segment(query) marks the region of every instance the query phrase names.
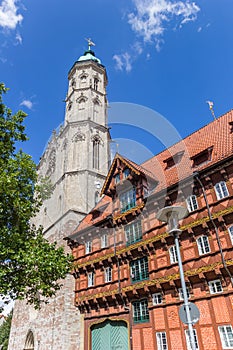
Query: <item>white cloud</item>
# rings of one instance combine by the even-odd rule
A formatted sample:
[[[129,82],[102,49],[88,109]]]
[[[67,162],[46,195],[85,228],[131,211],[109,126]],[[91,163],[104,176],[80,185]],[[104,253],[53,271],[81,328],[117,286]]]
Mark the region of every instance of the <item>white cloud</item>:
[[[125,53],[117,55],[115,54],[113,57],[116,63],[116,66],[115,66],[117,70],[125,70],[126,72],[130,72],[132,68],[132,59],[129,53],[127,52],[125,52]]]
[[[16,5],[16,4],[18,0],[3,0],[0,6],[0,27],[2,27],[6,29],[15,29],[18,24],[23,20],[23,16],[22,15],[17,13],[18,9]]]
[[[16,45],[21,44],[22,44],[22,37],[18,31],[16,34],[15,40],[16,38]]]
[[[130,13],[128,17],[128,21],[133,31],[143,38],[144,42],[155,42],[157,51],[160,49],[160,44],[163,42],[162,37],[166,28],[166,25],[170,22],[175,18],[179,20],[180,27],[188,22],[196,20],[197,14],[200,10],[200,8],[194,2],[177,0],[173,1],[169,0],[132,0],[136,8],[134,12]]]
[[[33,106],[33,105],[32,101],[28,100],[24,100],[19,104],[22,106],[24,106],[31,110]]]

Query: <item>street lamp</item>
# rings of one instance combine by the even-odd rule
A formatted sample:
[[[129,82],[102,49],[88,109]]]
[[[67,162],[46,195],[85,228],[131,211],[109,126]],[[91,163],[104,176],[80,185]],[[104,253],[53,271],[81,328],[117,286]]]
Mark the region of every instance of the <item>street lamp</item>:
[[[160,210],[157,214],[157,219],[168,224],[169,235],[173,235],[177,254],[180,276],[182,292],[183,292],[184,305],[184,309],[186,314],[186,319],[185,323],[188,323],[189,337],[190,341],[192,350],[196,350],[193,328],[193,323],[197,322],[193,320],[191,304],[188,300],[187,291],[185,282],[181,256],[180,252],[179,241],[179,236],[182,231],[179,228],[179,220],[185,217],[188,213],[187,209],[181,206],[169,206]]]

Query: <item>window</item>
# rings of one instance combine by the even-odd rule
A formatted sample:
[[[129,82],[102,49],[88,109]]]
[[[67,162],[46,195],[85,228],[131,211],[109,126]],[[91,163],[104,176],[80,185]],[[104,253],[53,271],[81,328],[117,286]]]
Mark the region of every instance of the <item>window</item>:
[[[197,240],[197,243],[199,254],[200,255],[206,254],[210,252],[210,249],[208,237],[206,235],[202,235],[204,236],[200,236]]]
[[[170,247],[169,250],[170,260],[171,264],[175,263],[179,260],[178,259],[177,253],[176,246],[174,245]]]
[[[80,79],[81,81],[81,83],[86,83],[87,77],[86,75],[82,75]]]
[[[140,258],[140,259],[132,261],[130,264],[131,281],[134,282],[140,281],[143,280],[148,279],[149,275],[148,266],[148,259],[149,258],[145,257]]]
[[[171,157],[170,157],[163,161],[166,165],[166,168],[164,169],[168,169],[172,167],[176,164],[178,164],[181,160],[184,153],[184,151],[179,151],[181,152],[178,152]]]
[[[141,240],[142,238],[142,234],[141,221],[136,221],[138,222],[134,222],[128,225],[124,228],[126,240],[127,245],[129,245],[136,242]]]
[[[123,176],[125,180],[128,176],[129,176],[130,172],[129,168],[125,168],[123,172]]]
[[[84,98],[80,98],[78,101],[79,105],[78,106],[79,110],[81,110],[85,109],[85,107],[86,99]]]
[[[137,301],[132,303],[133,309],[133,316],[134,322],[145,322],[149,321],[149,317],[148,302],[145,298],[144,300]]]
[[[111,267],[107,267],[106,269],[105,267],[105,283],[108,283],[112,281],[112,269]]]
[[[223,181],[222,181],[218,183],[214,186],[217,198],[219,200],[228,196],[229,196],[229,194],[226,183]]]
[[[97,138],[96,137],[93,141],[93,168],[95,169],[99,169],[99,152],[100,140]]]
[[[223,291],[221,281],[219,280],[215,280],[208,282],[210,293],[213,294],[221,293]]]
[[[94,286],[94,272],[89,272],[87,276],[88,278],[88,287]]]
[[[120,197],[121,211],[122,213],[127,211],[132,208],[135,207],[136,203],[136,196],[135,189],[133,188],[128,191],[121,194],[120,195],[119,199]]]
[[[179,288],[178,290],[179,294],[179,298],[180,300],[184,300],[184,297],[182,288]],[[187,298],[189,299],[190,297],[190,288],[188,287],[186,287]]]
[[[76,82],[74,78],[73,78],[71,82],[72,89],[73,88],[77,87],[76,86]]]
[[[85,253],[87,254],[91,253],[92,249],[92,242],[91,241],[87,241],[86,243],[85,241]]]
[[[152,293],[152,297],[153,305],[155,305],[162,304],[163,300],[162,295],[161,293],[154,293],[153,295]]]
[[[211,161],[212,156],[213,146],[210,147],[204,150],[190,158],[193,162],[192,166],[195,167],[200,166],[198,165],[203,165],[203,164],[208,162]]]
[[[191,212],[197,209],[198,209],[198,204],[197,199],[195,195],[190,195],[192,196],[189,196],[186,200],[188,211]]]
[[[95,204],[96,206],[99,201],[99,193],[97,190],[95,193],[95,199],[94,197]]]
[[[107,234],[103,234],[101,237],[101,248],[103,248],[107,247],[108,243],[108,238]]]
[[[72,101],[69,101],[67,108],[69,112],[70,111],[72,107]]]
[[[27,334],[26,341],[25,340],[24,350],[34,350],[34,336],[31,330],[29,330]]]
[[[192,350],[191,341],[190,333],[189,330],[185,330],[186,340],[187,346],[187,350]],[[195,345],[195,349],[198,350],[199,350],[199,345],[198,343],[197,334],[195,329],[193,329],[194,341]]]
[[[94,90],[97,91],[98,90],[98,86],[99,80],[96,78],[94,78]]]
[[[218,328],[222,345],[223,349],[232,349],[233,347],[233,332],[232,327],[231,325],[228,325],[224,326],[219,326]]]
[[[232,244],[233,244],[233,225],[229,227],[228,230]]]
[[[157,345],[157,349],[160,350],[168,350],[167,340],[166,336],[166,332],[157,332],[156,335]]]
[[[120,174],[119,173],[115,175],[115,182],[117,185],[120,181]]]

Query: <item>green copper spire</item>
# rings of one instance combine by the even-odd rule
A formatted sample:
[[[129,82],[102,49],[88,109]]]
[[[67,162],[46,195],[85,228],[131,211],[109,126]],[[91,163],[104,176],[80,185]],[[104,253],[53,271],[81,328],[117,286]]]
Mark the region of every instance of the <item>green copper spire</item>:
[[[84,52],[84,55],[80,56],[78,60],[78,62],[83,61],[91,60],[96,62],[100,64],[101,64],[101,60],[96,57],[95,58],[95,54],[94,52],[91,48],[91,47],[96,45],[95,44],[90,38],[87,38],[86,40],[88,43],[88,50]]]

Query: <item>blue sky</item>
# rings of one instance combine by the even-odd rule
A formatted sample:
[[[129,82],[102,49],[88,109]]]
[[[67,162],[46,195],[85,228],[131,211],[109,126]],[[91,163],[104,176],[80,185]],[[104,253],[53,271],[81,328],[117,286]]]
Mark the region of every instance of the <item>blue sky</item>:
[[[233,0],[198,0],[192,1],[174,0],[44,0],[0,0],[0,78],[10,90],[5,101],[14,112],[20,108],[29,114],[26,121],[27,131],[30,140],[22,147],[37,162],[51,133],[64,119],[64,100],[67,88],[67,74],[72,65],[87,48],[86,38],[90,36],[95,43],[94,51],[106,67],[109,79],[108,92],[108,102],[120,102],[141,105],[159,112],[165,119],[169,121],[182,137],[187,135],[211,121],[212,117],[206,101],[213,101],[215,114],[219,116],[233,108],[233,50],[232,46],[233,32]],[[111,128],[113,139],[127,139],[129,134],[131,139],[148,150],[147,157],[160,151],[162,145],[152,140],[147,134],[140,133],[137,128],[129,128],[117,124]],[[135,144],[131,144],[131,153],[125,154],[139,163],[142,159],[135,150]],[[150,126],[151,120],[146,113],[142,116],[147,130]],[[124,154],[124,146],[119,146],[119,151]]]

